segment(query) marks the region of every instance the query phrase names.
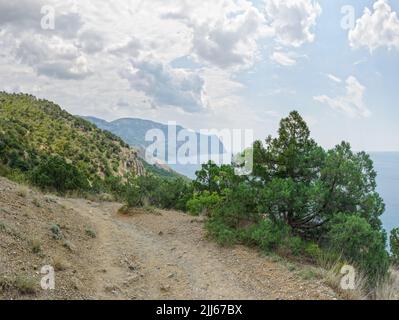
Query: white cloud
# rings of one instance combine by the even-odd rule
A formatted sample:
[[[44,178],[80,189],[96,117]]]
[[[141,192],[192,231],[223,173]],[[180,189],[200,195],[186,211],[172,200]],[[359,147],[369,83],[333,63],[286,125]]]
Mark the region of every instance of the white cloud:
[[[292,66],[296,64],[297,62],[295,59],[290,56],[290,54],[283,52],[279,51],[275,51],[270,57],[271,60],[283,66]]]
[[[175,106],[187,112],[198,112],[207,108],[206,94],[204,88],[204,80],[197,74],[191,71],[183,69],[174,69],[158,61],[146,59],[148,60],[131,60],[132,68],[129,70],[121,70],[121,76],[129,81],[132,88],[145,93],[149,97],[151,97],[154,106],[164,107]]]
[[[340,78],[332,74],[326,74],[327,77],[331,80],[337,83],[341,83],[342,81]]]
[[[364,102],[364,94],[366,88],[362,85],[359,82],[354,76],[349,76],[345,82],[346,86],[345,89],[346,91],[344,95],[333,98],[326,95],[316,96],[315,95],[314,100],[327,105],[334,109],[344,113],[351,117],[369,117],[371,114],[370,110],[367,107]]]
[[[349,31],[348,35],[350,46],[354,48],[367,47],[371,52],[380,47],[385,47],[389,49],[395,48],[399,50],[399,21],[396,12],[393,12],[387,0],[377,0],[373,5],[373,11],[366,7],[363,14],[356,22],[355,28]]]
[[[5,46],[1,49],[9,55],[9,60],[14,59],[13,63],[17,63],[29,66],[38,75],[43,75],[50,78],[62,79],[66,80],[73,79],[83,79],[90,75],[89,64],[86,56],[79,49],[77,44],[80,30],[84,27],[84,23],[80,14],[61,7],[56,5],[55,1],[51,0],[47,3],[42,0],[23,0],[15,2],[0,0],[0,26],[2,30],[2,36]],[[55,10],[55,30],[45,30],[41,28],[41,20],[43,16],[41,9],[45,5],[51,5]],[[85,50],[87,48],[93,50],[93,39],[90,48],[84,44],[84,35],[80,43]]]
[[[265,0],[265,11],[267,20],[274,30],[277,41],[286,46],[298,47],[305,43],[314,42],[315,36],[312,30],[316,24],[316,20],[320,15],[322,11],[321,7],[318,2],[307,0]]]
[[[222,1],[207,0],[200,3],[193,2],[189,5],[186,3],[177,10],[163,15],[164,19],[174,19],[181,22],[187,26],[192,32],[191,53],[199,62],[204,62],[212,66],[216,66],[223,69],[228,68],[243,68],[251,66],[255,61],[258,55],[258,40],[263,37],[272,35],[272,30],[265,23],[264,17],[252,3],[248,1]]]
[[[38,75],[44,75],[51,77],[62,79],[82,79],[90,74],[87,58],[74,46],[57,37],[51,38],[47,38],[40,35],[28,35],[17,42],[15,49],[15,56],[18,61],[32,67]]]
[[[90,54],[94,54],[100,52],[104,49],[105,45],[105,41],[102,35],[102,33],[91,30],[86,30],[88,31],[83,31],[79,36],[77,47],[82,49],[85,53]]]
[[[139,50],[141,49],[141,45],[140,41],[136,38],[133,38],[121,45],[119,45],[109,48],[109,52],[118,56],[136,57],[139,55]]]

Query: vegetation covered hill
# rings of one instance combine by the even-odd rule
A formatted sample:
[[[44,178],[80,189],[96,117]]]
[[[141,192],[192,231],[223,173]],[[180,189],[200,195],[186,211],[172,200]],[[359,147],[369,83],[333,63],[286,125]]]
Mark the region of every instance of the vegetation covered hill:
[[[142,160],[138,158],[137,153],[119,138],[109,132],[99,129],[94,125],[83,119],[71,115],[52,102],[38,99],[30,95],[0,93],[0,162],[2,175],[10,176],[17,179],[29,179],[38,184],[46,185],[46,176],[51,179],[49,170],[63,167],[63,174],[68,175],[74,174],[77,178],[71,182],[73,186],[100,188],[105,180],[115,178],[120,178],[130,174],[139,175],[144,172]],[[70,186],[63,186],[67,189],[75,189]],[[46,165],[47,169],[39,167]],[[51,185],[53,181],[47,181]]]

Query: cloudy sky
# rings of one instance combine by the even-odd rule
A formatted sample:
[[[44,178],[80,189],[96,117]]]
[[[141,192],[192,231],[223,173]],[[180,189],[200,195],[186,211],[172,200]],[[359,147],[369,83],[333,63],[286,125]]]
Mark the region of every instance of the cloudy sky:
[[[11,92],[25,92],[54,101],[73,114],[97,116],[109,120],[124,117],[137,117],[163,122],[173,121],[193,129],[254,129],[256,139],[275,133],[279,119],[294,109],[299,110],[308,122],[314,136],[324,147],[331,147],[343,140],[349,140],[355,149],[372,151],[399,150],[399,17],[399,2],[395,0],[198,0],[112,0],[82,0],[78,1],[58,0],[0,0],[0,90]],[[54,11],[54,29],[51,21]]]

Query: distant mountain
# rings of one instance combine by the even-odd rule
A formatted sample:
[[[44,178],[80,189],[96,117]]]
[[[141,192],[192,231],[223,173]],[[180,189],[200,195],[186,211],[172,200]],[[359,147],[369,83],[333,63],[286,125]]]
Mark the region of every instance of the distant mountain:
[[[169,146],[168,133],[168,125],[152,121],[135,118],[123,118],[110,122],[94,117],[82,117],[102,129],[107,130],[118,136],[130,145],[137,148],[140,156],[144,157],[146,148],[154,142],[150,141],[146,141],[145,138],[148,131],[152,129],[158,129],[162,131],[166,139],[165,148],[167,151]],[[217,154],[221,154],[225,151],[222,143],[217,136],[212,135],[208,136],[193,132],[196,138],[197,152],[197,158],[200,159],[200,157],[212,153],[212,150],[216,150]],[[195,173],[201,166],[199,162],[195,164],[166,164],[171,168],[177,172],[191,178],[195,177]],[[200,150],[201,141],[206,141],[208,146],[207,150],[203,151]],[[176,127],[176,135],[182,130],[188,130],[178,125]],[[186,142],[176,142],[178,149]],[[169,159],[166,150],[166,161]]]

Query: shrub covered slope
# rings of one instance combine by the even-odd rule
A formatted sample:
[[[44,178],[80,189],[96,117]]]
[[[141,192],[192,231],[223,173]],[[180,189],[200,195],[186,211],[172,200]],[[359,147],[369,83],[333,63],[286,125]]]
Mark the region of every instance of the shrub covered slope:
[[[2,174],[15,179],[28,180],[42,187],[50,187],[62,191],[77,189],[98,189],[108,179],[122,177],[128,174],[140,174],[144,172],[142,161],[138,159],[136,151],[132,149],[118,137],[106,131],[100,130],[94,125],[78,117],[74,117],[52,102],[38,99],[30,95],[0,93],[0,163]]]

